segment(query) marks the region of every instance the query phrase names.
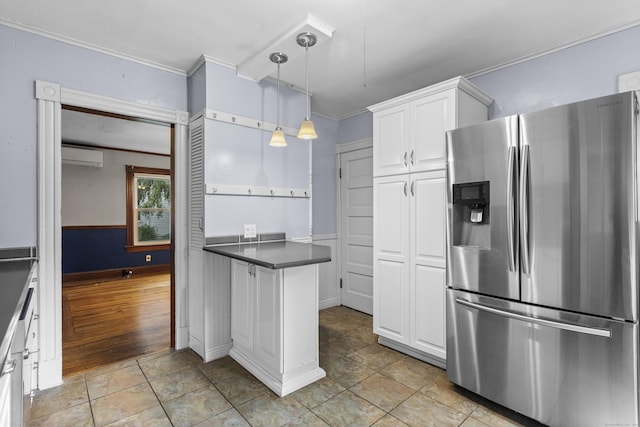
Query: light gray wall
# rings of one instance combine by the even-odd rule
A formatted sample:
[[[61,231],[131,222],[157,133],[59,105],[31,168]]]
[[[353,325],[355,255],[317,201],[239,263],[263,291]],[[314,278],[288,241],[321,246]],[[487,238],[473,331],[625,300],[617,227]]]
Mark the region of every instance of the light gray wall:
[[[372,137],[373,125],[373,115],[370,111],[366,111],[339,121],[338,130],[338,143],[340,144],[370,138]]]
[[[35,246],[37,241],[36,128],[36,101],[34,95],[34,81],[38,79],[59,83],[65,87],[126,100],[165,108],[187,110],[186,77],[176,74],[57,41],[6,26],[0,25],[0,127],[2,131],[0,140],[0,248],[27,246]]]
[[[335,234],[337,229],[336,224],[336,171],[335,148],[338,138],[338,130],[339,122],[335,120],[311,114],[319,138],[312,142],[313,150],[313,235]]]
[[[309,188],[310,160],[310,144],[316,144],[317,140],[312,142],[300,140],[293,136],[287,136],[288,147],[269,147],[270,132],[211,120],[205,120],[205,181],[209,184],[221,184],[284,188]],[[247,196],[207,195],[205,199],[205,233],[207,237],[242,233],[243,224],[256,224],[258,233],[283,231],[291,238],[309,236],[310,203],[308,199]],[[256,82],[236,76],[235,70],[208,61],[204,64],[206,87],[206,108],[273,123],[276,123],[276,85],[268,81]],[[303,93],[280,85],[280,125],[297,129],[304,117],[306,98]],[[326,143],[333,144],[335,134],[318,132]]]
[[[640,69],[640,25],[616,33],[558,51],[470,79],[470,80],[494,98],[490,118],[495,118],[538,110],[548,107],[611,94],[617,93],[617,76]]]
[[[126,225],[126,165],[170,169],[170,157],[164,156],[103,149],[103,168],[98,168],[63,164],[61,170],[62,192],[61,190],[62,226],[103,225]]]

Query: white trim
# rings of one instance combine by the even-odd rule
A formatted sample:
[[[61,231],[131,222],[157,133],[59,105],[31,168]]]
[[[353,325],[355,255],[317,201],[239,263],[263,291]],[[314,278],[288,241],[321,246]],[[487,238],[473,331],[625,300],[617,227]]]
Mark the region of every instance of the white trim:
[[[367,107],[372,112],[376,112],[407,103],[413,101],[451,89],[458,89],[463,91],[484,104],[488,106],[492,103],[493,99],[487,94],[479,88],[470,82],[465,77],[460,76],[393,98]]]
[[[217,110],[209,109],[205,109],[204,112],[205,118],[230,124],[242,126],[265,131],[272,132],[276,129],[276,124],[252,118],[242,116]],[[282,130],[285,134],[293,137],[297,137],[298,129],[284,126],[281,126]]]
[[[330,234],[314,234],[311,236],[313,241],[334,240],[336,240],[338,237],[337,233],[334,233]]]
[[[0,18],[0,25],[2,25],[20,30],[33,34],[83,48],[93,51],[133,62],[158,69],[164,71],[184,76],[186,75],[185,71],[181,69],[167,65],[154,62],[138,57],[95,45],[93,44],[39,29],[23,24],[7,20],[4,18]]]
[[[341,179],[339,174],[341,166],[341,153],[335,153],[335,159],[336,165],[335,169],[336,173],[336,189],[335,193],[336,201],[336,236],[337,234],[336,243],[336,276],[337,298],[338,305],[342,305],[342,290],[340,286],[340,282],[342,275],[342,255],[341,250],[342,246],[341,235],[342,232],[341,227]]]
[[[206,184],[206,190],[205,194],[210,195],[223,195],[246,196],[276,197],[295,198],[311,198],[311,189],[297,188],[267,187],[239,185],[213,184]]]
[[[342,154],[347,152],[356,151],[361,149],[372,148],[373,146],[373,138],[368,138],[364,139],[335,145],[335,154]]]
[[[640,20],[636,20],[624,25],[610,28],[601,32],[566,43],[528,55],[522,57],[514,60],[509,61],[493,66],[465,75],[466,79],[471,79],[515,65],[553,53],[604,37],[640,25]]]
[[[335,298],[322,301],[319,302],[319,310],[321,310],[332,307],[339,306],[340,304],[340,298],[338,297],[339,298]]]
[[[63,104],[120,114],[152,120],[175,124],[188,125],[189,119],[189,112],[178,110],[170,110],[150,105],[141,104],[137,103],[99,95],[92,94],[67,88],[61,91],[60,102]]]
[[[41,333],[39,383],[42,390],[62,383],[62,365],[61,266],[62,239],[61,232],[61,104],[106,111],[175,124],[174,139],[174,186],[177,190],[174,209],[176,234],[174,242],[176,335],[175,340],[176,349],[188,346],[188,324],[186,320],[187,272],[186,264],[188,257],[187,248],[188,228],[187,203],[188,189],[186,153],[188,144],[187,134],[188,112],[164,109],[96,95],[65,88],[56,83],[35,81],[35,91],[38,107],[38,247],[40,259],[40,318],[39,325]]]
[[[194,64],[188,69],[186,73],[187,77],[191,77],[202,65],[208,62],[217,65],[236,71],[236,67],[235,64],[229,63],[213,57],[203,54],[202,54]]]
[[[380,336],[378,339],[378,343],[382,345],[393,349],[423,361],[441,368],[446,370],[446,360],[438,357],[433,356],[411,347],[405,344]]]
[[[56,386],[62,383],[62,309],[61,213],[60,183],[61,179],[61,105],[56,100],[60,93],[60,85],[36,85],[37,93],[47,95],[37,100],[37,133],[38,169],[37,173],[38,225],[39,283],[38,290],[39,318],[38,323],[40,339],[38,357],[39,366],[38,373],[38,383],[40,390]]]

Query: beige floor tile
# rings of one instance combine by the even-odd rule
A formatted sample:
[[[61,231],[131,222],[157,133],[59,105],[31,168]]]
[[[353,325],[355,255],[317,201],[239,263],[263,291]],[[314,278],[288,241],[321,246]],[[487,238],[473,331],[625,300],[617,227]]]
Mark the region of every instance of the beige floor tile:
[[[159,405],[154,407],[117,421],[104,427],[171,427],[172,425],[162,407]]]
[[[407,424],[411,426],[430,427],[457,427],[466,419],[466,415],[436,401],[421,393],[416,393],[389,413],[395,417]]]
[[[96,426],[103,426],[159,405],[159,402],[149,384],[145,382],[127,389],[110,394],[91,401],[94,419]]]
[[[232,405],[237,406],[254,398],[264,393],[272,393],[267,387],[254,377],[247,373],[243,372],[236,372],[230,374],[225,378],[217,382],[215,386]]]
[[[278,427],[292,423],[299,423],[301,419],[309,410],[292,396],[279,397],[272,393],[265,393],[238,406],[237,409],[252,426],[257,427]]]
[[[214,386],[210,386],[197,390],[170,401],[164,402],[163,405],[173,425],[177,427],[187,426],[191,426],[209,419],[232,408],[232,406]]]
[[[296,426],[313,427],[326,427],[329,425],[326,423],[316,415],[311,412],[307,412],[305,415],[288,423],[283,425],[283,427],[292,427]]]
[[[174,399],[190,392],[206,387],[211,383],[197,367],[191,367],[163,376],[159,376],[149,379],[149,382],[157,396],[161,402]]]
[[[434,379],[421,388],[420,392],[467,415],[471,414],[474,410],[478,408],[478,404],[468,398],[459,392],[455,385],[449,381],[444,371],[437,375]]]
[[[51,413],[47,415],[38,418],[32,419],[24,425],[31,427],[58,427],[62,426],[93,427],[93,421],[90,404],[87,402],[75,406],[69,407],[60,411]]]
[[[462,427],[492,427],[480,421],[470,417],[469,417],[459,426]]]
[[[200,365],[199,368],[210,381],[214,384],[229,377],[246,371],[242,366],[229,356],[228,356]]]
[[[135,359],[130,359],[118,362],[113,363],[99,368],[94,369],[85,373],[87,379],[101,375],[110,372],[122,369],[127,367],[134,366],[138,366],[138,361],[134,358]]]
[[[355,352],[359,350],[368,346],[369,344],[353,336],[344,334],[340,334],[330,338],[324,343],[325,351],[333,352],[338,354],[347,355]]]
[[[323,367],[326,371],[328,376],[343,387],[348,388],[369,377],[376,372],[362,365],[347,357],[328,361]]]
[[[60,411],[63,409],[89,402],[85,379],[83,374],[65,379],[62,385],[49,389],[37,392],[31,405],[30,412],[30,418],[35,419],[51,413]]]
[[[236,409],[230,409],[211,418],[207,420],[197,424],[193,427],[251,427],[249,423],[244,419]]]
[[[417,360],[407,356],[403,356],[400,360],[389,365],[378,372],[416,390],[418,390],[434,379],[442,370],[429,364]]]
[[[414,390],[399,383],[387,377],[376,373],[363,381],[353,386],[349,390],[372,403],[387,412],[391,411],[394,408],[414,394]]]
[[[371,344],[355,352],[348,355],[348,357],[372,369],[377,371],[391,364],[400,360],[404,357],[401,353],[390,349],[378,344]]]
[[[311,410],[315,414],[328,424],[332,426],[369,426],[385,416],[385,412],[351,392],[346,390],[324,403]]]
[[[373,328],[369,326],[360,326],[354,329],[347,332],[348,335],[358,338],[362,341],[370,344],[377,343],[378,339],[378,335],[373,333]]]
[[[381,419],[375,423],[372,427],[407,427],[407,424],[399,420],[391,415],[387,414]]]
[[[291,396],[295,398],[308,408],[311,409],[321,404],[345,390],[345,388],[329,377],[325,377],[292,393]]]
[[[159,357],[144,359],[146,360],[139,360],[140,367],[148,379],[153,377],[162,376],[185,369],[190,367],[191,365],[185,358],[181,352],[170,352]]]
[[[136,362],[136,365],[130,365],[117,370],[108,371],[99,375],[87,375],[86,381],[90,399],[93,400],[111,393],[126,389],[138,384],[145,383],[146,379]]]
[[[184,358],[187,362],[193,365],[199,366],[205,363],[204,362],[203,360],[196,352],[189,348],[180,351]]]
[[[491,410],[491,409],[479,406],[471,413],[470,417],[483,423],[489,425],[493,427],[511,427],[522,426],[522,425],[506,417]]]

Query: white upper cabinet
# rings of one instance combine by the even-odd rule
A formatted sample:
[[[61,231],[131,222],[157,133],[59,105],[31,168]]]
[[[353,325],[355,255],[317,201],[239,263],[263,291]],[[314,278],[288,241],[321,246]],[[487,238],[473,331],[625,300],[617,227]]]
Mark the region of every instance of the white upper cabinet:
[[[374,176],[384,176],[415,172],[444,169],[446,164],[445,153],[445,132],[451,129],[487,120],[487,106],[491,103],[492,99],[461,76],[369,107],[373,113],[374,163]]]

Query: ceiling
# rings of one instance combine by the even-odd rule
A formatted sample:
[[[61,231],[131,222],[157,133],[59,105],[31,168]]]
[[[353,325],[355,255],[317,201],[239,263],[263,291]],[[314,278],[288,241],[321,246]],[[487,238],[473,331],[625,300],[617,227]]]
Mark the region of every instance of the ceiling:
[[[309,49],[310,85],[313,112],[338,120],[363,110],[369,105],[460,75],[468,75],[608,32],[640,23],[640,3],[636,0],[550,0],[528,1],[498,0],[315,0],[241,0],[227,1],[193,0],[182,2],[171,0],[28,0],[1,0],[0,5],[0,22],[31,29],[85,45],[109,51],[187,74],[203,55],[232,66],[242,64],[267,49],[267,43],[311,15],[335,29],[331,38]],[[304,49],[295,45],[298,52],[284,52],[293,57],[280,68],[283,81],[304,88]]]

